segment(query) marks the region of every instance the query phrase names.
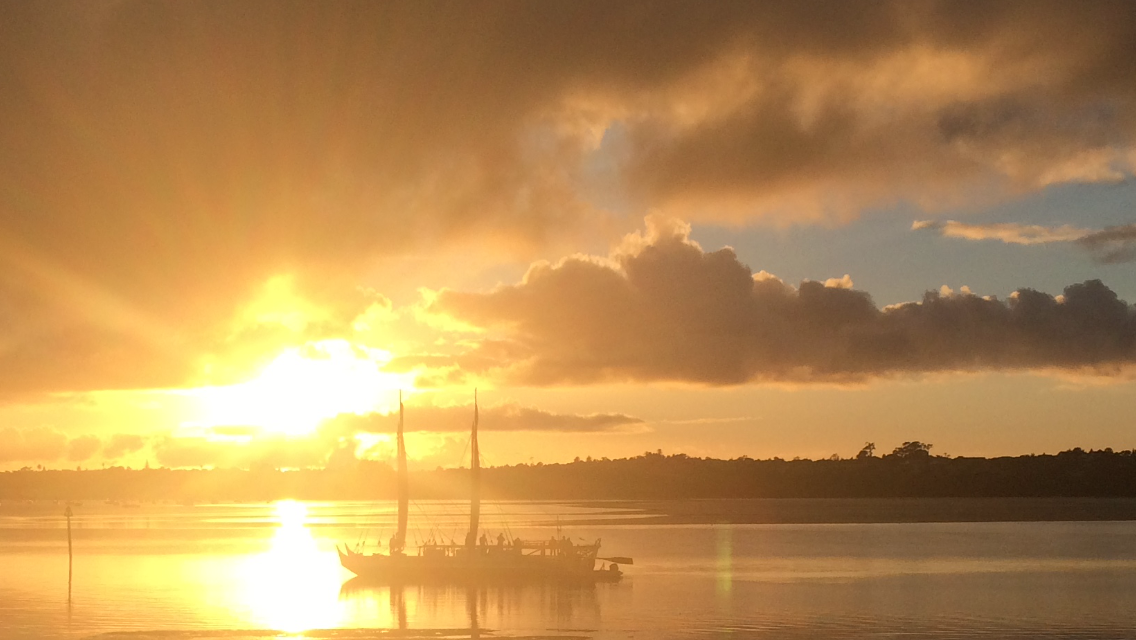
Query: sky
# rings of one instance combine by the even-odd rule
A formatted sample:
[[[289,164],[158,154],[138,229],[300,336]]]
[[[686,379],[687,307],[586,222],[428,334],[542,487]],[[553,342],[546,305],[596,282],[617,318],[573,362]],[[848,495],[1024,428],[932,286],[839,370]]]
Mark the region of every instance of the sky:
[[[5,3],[0,16],[0,467],[320,467],[391,458],[401,391],[413,467],[467,465],[475,388],[479,396],[482,462],[495,465],[637,455],[647,451],[730,458],[853,456],[868,441],[884,452],[912,439],[932,444],[935,455],[999,456],[1089,448],[1135,449],[1136,286],[1136,6],[1129,2],[505,2],[97,2]]]

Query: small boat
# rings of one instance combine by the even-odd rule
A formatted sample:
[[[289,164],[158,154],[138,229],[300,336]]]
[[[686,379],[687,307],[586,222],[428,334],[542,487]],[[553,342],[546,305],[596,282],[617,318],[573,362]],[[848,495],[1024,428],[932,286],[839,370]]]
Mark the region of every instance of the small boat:
[[[419,545],[415,553],[406,553],[409,495],[404,436],[403,406],[400,394],[397,436],[397,468],[398,516],[396,533],[390,540],[388,553],[362,553],[345,546],[336,548],[342,566],[364,580],[397,583],[446,583],[551,582],[587,583],[620,581],[623,574],[619,564],[632,565],[633,559],[626,557],[600,557],[600,539],[591,544],[574,544],[566,537],[537,541],[517,539],[507,541],[500,535],[494,545],[483,532],[478,538],[480,514],[480,466],[478,442],[478,411],[475,391],[474,416],[471,432],[470,524],[464,544],[444,544],[431,542]]]

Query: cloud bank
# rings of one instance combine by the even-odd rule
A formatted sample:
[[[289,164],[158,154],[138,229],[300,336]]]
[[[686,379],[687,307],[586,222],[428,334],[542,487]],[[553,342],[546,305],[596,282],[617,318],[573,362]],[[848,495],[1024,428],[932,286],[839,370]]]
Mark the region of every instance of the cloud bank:
[[[997,240],[1009,244],[1032,245],[1059,243],[1071,243],[1089,252],[1096,261],[1103,264],[1121,263],[1136,260],[1136,224],[1114,226],[1099,230],[1079,228],[1071,225],[1052,226],[1028,225],[1014,223],[970,224],[952,220],[940,221],[925,220],[912,223],[912,230],[932,230],[943,236],[971,240]]]
[[[179,467],[256,468],[308,468],[350,464],[361,458],[391,459],[394,455],[393,439],[366,437],[395,433],[399,415],[375,413],[358,415],[346,413],[322,422],[311,434],[283,435],[263,427],[226,425],[176,429],[163,433],[146,435],[121,433],[106,437],[89,434],[71,437],[48,427],[0,429],[0,467],[42,463],[49,466],[86,461],[119,464],[131,454],[135,465],[144,458],[160,466]],[[473,416],[473,405],[440,406],[407,402],[406,430],[415,440],[414,464],[424,468],[453,464],[462,458]],[[554,432],[584,434],[616,432],[645,425],[644,419],[622,414],[581,415],[558,413],[511,403],[480,407],[480,431],[485,432]]]
[[[169,387],[187,384],[209,363],[259,359],[298,337],[262,312],[237,323],[273,276],[292,273],[296,292],[330,311],[307,322],[300,337],[335,338],[366,305],[353,285],[384,256],[448,251],[459,245],[515,255],[536,247],[623,232],[631,213],[653,209],[694,221],[843,220],[870,206],[906,200],[931,208],[998,198],[1059,183],[1115,181],[1132,175],[1136,158],[1136,5],[1126,2],[857,2],[512,2],[162,3],[5,3],[0,10],[0,289],[0,388],[7,394],[92,389]]]
[[[101,440],[95,435],[84,435],[71,438],[57,430],[49,427],[17,428],[8,427],[0,429],[0,464],[16,462],[54,462],[64,459],[74,462],[88,460],[96,454],[102,445]]]
[[[1060,297],[1028,289],[1018,290],[1005,300],[977,296],[969,292],[929,291],[922,300],[878,309],[867,293],[843,286],[851,279],[831,280],[833,286],[807,281],[795,288],[764,272],[754,275],[729,248],[707,252],[688,239],[689,228],[672,220],[650,219],[647,233],[631,235],[607,260],[575,255],[556,264],[535,263],[520,283],[483,293],[442,291],[432,309],[495,333],[467,357],[483,375],[495,375],[516,384],[551,385],[630,381],[677,381],[716,385],[768,382],[818,383],[859,381],[881,376],[930,372],[1012,370],[1089,370],[1105,376],[1136,362],[1136,312],[1096,279],[1067,287]]]
[[[359,438],[366,435],[396,433],[398,414],[362,414],[343,414],[325,421],[313,433],[296,436],[285,436],[254,427],[210,427],[199,433],[171,433],[151,438],[149,444],[156,462],[162,466],[179,467],[299,468],[332,466],[350,463],[361,457],[387,459],[394,457],[393,442],[385,441],[365,445]],[[412,456],[416,465],[428,467],[453,463],[460,459],[472,421],[473,405],[441,407],[423,404],[407,403],[406,432],[424,440]],[[592,433],[616,430],[644,423],[642,419],[620,414],[577,415],[556,413],[512,404],[483,407],[480,412],[480,431],[548,431]],[[463,434],[455,439],[447,436],[452,433]]]
[[[912,223],[912,230],[933,230],[946,237],[974,240],[997,240],[1008,244],[1031,245],[1077,241],[1092,233],[1091,230],[1065,225],[1056,227],[1037,225],[1027,225],[1015,223],[971,224],[951,220],[939,221],[925,220]]]
[[[1112,227],[1086,234],[1076,240],[1076,244],[1090,252],[1098,262],[1109,264],[1128,262],[1136,260],[1136,224],[1125,225]]]
[[[486,431],[552,431],[588,433],[614,430],[644,423],[642,419],[621,414],[601,414],[585,415],[563,414],[512,404],[480,407],[480,429]],[[403,424],[407,432],[425,431],[434,432],[466,432],[472,427],[473,405],[455,406],[414,405],[407,403],[406,408],[413,418]],[[377,433],[395,433],[398,421],[397,413],[388,414],[375,413],[362,415],[343,414],[324,423],[321,428],[337,431]]]

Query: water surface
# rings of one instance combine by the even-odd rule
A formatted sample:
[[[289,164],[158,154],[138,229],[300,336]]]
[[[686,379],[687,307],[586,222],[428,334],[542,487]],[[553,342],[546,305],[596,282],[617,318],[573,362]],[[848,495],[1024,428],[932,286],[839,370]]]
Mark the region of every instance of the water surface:
[[[992,522],[824,522],[827,513],[909,511],[913,502],[835,504],[831,501],[777,502],[807,522],[747,524],[770,512],[768,501],[719,501],[712,504],[675,503],[671,511],[683,517],[658,517],[667,505],[624,503],[488,503],[481,519],[489,533],[542,539],[559,533],[588,541],[601,537],[605,553],[636,557],[621,583],[587,587],[390,587],[360,584],[338,566],[334,545],[388,539],[393,531],[394,503],[368,502],[177,505],[87,504],[75,507],[73,584],[68,605],[68,560],[62,504],[0,504],[0,637],[138,638],[267,637],[288,634],[328,637],[468,637],[689,638],[716,637],[802,638],[1136,638],[1136,521]],[[411,539],[464,537],[465,504],[445,501],[412,504]],[[1098,509],[1089,502],[1073,505],[1078,513]],[[934,503],[919,503],[919,510],[935,512]]]

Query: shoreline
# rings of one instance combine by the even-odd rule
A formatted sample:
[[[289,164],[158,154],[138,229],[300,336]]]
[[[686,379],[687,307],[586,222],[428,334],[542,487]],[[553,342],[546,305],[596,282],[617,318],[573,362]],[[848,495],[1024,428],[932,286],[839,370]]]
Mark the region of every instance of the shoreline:
[[[627,519],[583,519],[572,524],[623,526],[654,525],[843,524],[966,523],[1025,522],[1075,522],[1136,521],[1136,498],[1054,497],[972,497],[950,498],[742,498],[652,500],[574,501],[564,503],[580,506],[602,506],[637,516]]]

